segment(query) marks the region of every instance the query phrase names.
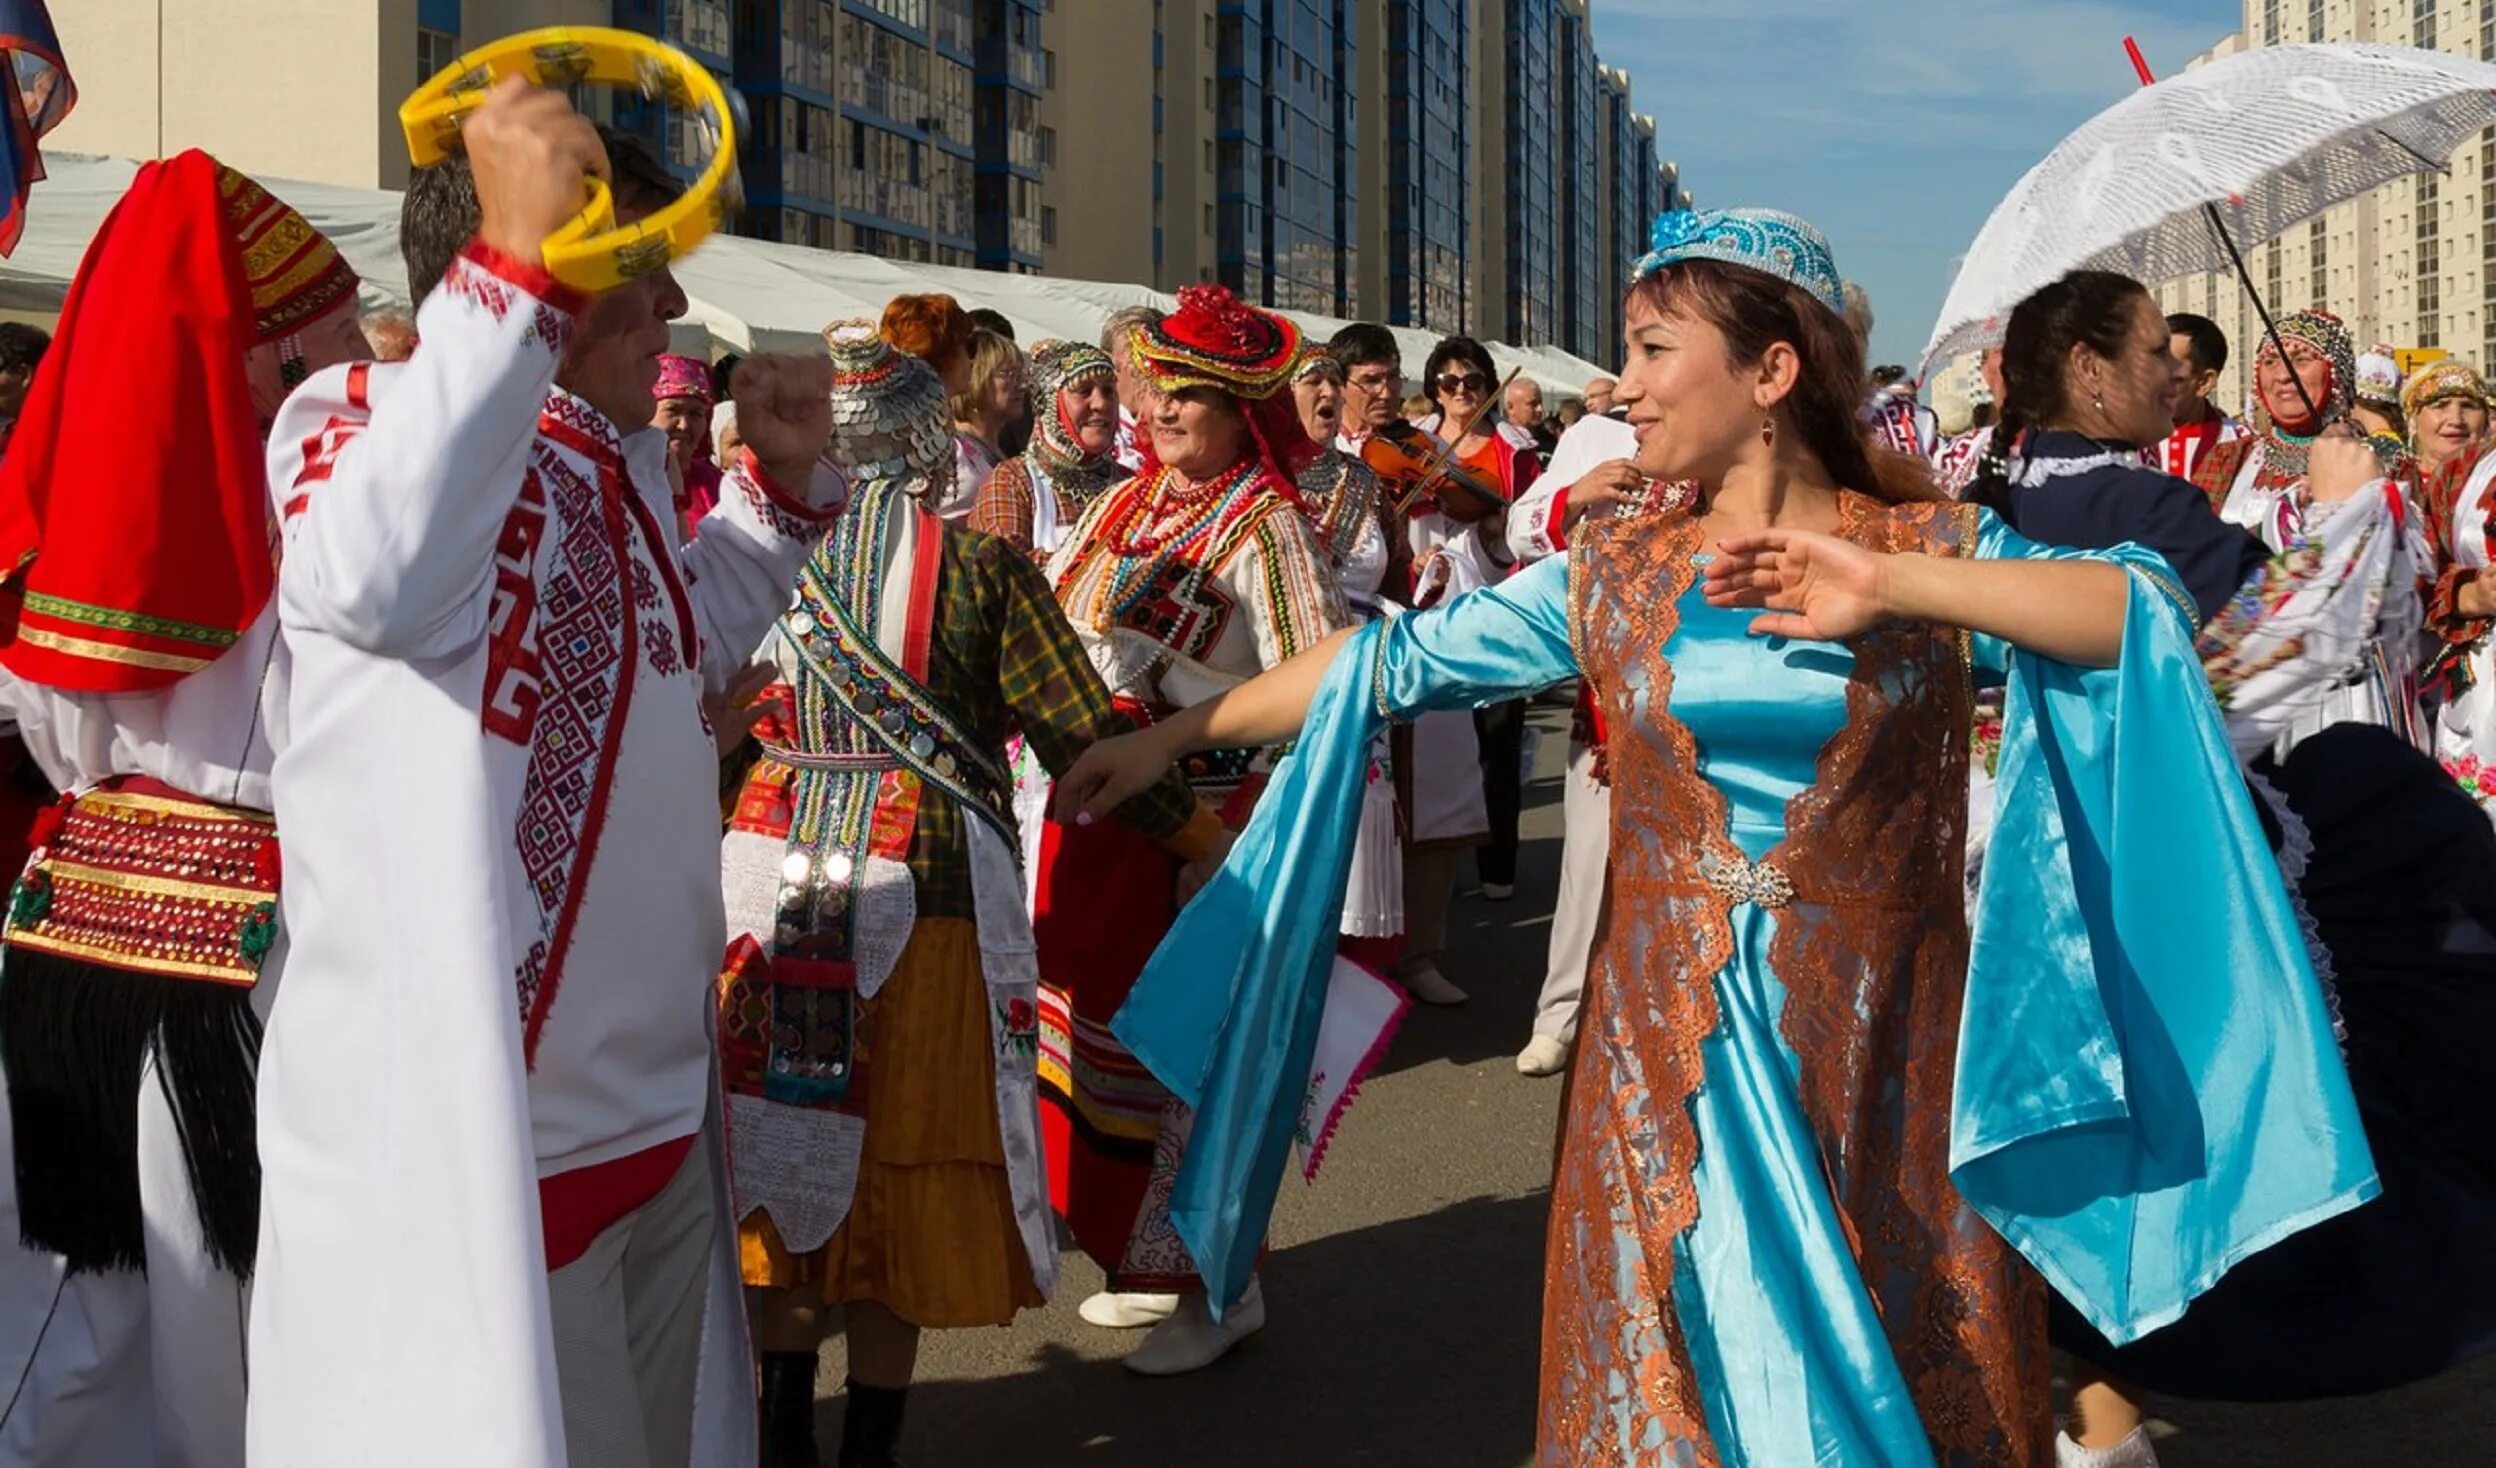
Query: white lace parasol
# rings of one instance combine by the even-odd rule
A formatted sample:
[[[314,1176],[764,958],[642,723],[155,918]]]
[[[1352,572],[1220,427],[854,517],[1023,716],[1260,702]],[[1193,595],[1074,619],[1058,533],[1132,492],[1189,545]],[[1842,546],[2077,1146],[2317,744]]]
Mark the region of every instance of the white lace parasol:
[[[2496,65],[2426,50],[2367,44],[2275,46],[2239,53],[2145,87],[2086,123],[2029,171],[1994,210],[1964,258],[1925,354],[1925,366],[1999,342],[2004,320],[2021,299],[2073,269],[2118,271],[2148,283],[2232,267],[2204,207],[2214,208],[2239,247],[2249,247],[2397,177],[2446,169],[2451,155],[2471,135],[2496,123]]]

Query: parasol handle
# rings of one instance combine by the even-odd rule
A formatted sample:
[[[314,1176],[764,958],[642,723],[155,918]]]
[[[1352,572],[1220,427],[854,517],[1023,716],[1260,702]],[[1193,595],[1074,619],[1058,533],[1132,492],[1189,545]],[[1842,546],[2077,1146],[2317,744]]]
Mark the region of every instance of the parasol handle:
[[[2269,342],[2278,353],[2289,380],[2306,408],[2311,422],[2321,425],[2322,413],[2291,364],[2291,359],[2263,294],[2255,285],[2249,269],[2215,205],[2206,202],[2203,207],[2206,219],[2228,256],[2248,297],[2252,300]],[[2155,85],[2156,79],[2135,38],[2127,35],[2124,40],[2124,48],[2144,88]],[[2355,384],[2342,384],[2344,390],[2353,391]]]

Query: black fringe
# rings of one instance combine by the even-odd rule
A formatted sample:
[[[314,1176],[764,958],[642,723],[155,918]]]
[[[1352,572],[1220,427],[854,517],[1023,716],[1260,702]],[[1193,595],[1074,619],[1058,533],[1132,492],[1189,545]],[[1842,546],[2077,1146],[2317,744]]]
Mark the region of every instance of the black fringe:
[[[62,1255],[73,1272],[145,1271],[145,1233],[138,1184],[137,1149],[141,1076],[151,1049],[180,1136],[208,1257],[239,1278],[248,1279],[255,1260],[260,1173],[256,1152],[256,1072],[261,1030],[247,988],[135,974],[11,946],[0,954],[0,1057],[9,1087],[22,1237],[27,1246]]]

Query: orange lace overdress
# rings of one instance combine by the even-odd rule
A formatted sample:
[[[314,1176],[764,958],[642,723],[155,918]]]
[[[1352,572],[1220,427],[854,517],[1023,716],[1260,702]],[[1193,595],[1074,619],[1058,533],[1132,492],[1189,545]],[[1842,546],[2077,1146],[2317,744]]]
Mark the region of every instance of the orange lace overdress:
[[[1866,1429],[1816,1425],[1874,1401],[1896,1431],[1901,1388],[1941,1465],[2047,1462],[2051,1438],[2042,1283],[1959,1197],[1947,1173],[1953,1074],[1969,943],[1961,896],[1972,698],[1969,639],[1955,629],[1887,626],[1841,647],[1748,638],[1693,592],[1702,545],[1695,521],[1673,515],[1606,523],[1572,551],[1570,634],[1611,736],[1613,835],[1607,913],[1590,979],[1552,1199],[1542,1357],[1539,1462],[1557,1468],[1734,1462],[1714,1438],[1748,1380],[1779,1372],[1743,1325],[1777,1318],[1741,1293],[1777,1293],[1776,1261],[1729,1215],[1701,1234],[1702,1168],[1703,1136],[1732,1136],[1772,1169],[1728,1214],[1771,1205],[1793,1215],[1781,1234],[1848,1255],[1879,1338],[1853,1341],[1835,1362],[1784,1345],[1792,1396],[1747,1419],[1741,1438],[1793,1446],[1861,1441]],[[1876,550],[1976,555],[1979,512],[1948,503],[1895,507],[1850,493],[1841,504],[1841,535]],[[1770,1035],[1776,1063],[1718,1076],[1715,1048],[1733,1034]],[[1783,1156],[1747,1119],[1798,1114],[1801,1152]],[[1782,753],[1790,781],[1763,781]]]

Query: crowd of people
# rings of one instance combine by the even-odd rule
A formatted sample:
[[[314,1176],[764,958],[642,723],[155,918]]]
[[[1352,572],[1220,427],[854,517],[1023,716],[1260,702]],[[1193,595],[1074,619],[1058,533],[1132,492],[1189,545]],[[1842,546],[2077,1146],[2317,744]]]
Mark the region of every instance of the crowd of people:
[[[1529,698],[1574,685],[1560,889],[1523,1074],[1568,1075],[1545,1282],[1538,1462],[2151,1464],[2141,1392],[2292,1398],[2413,1381],[2478,1350],[2496,1325],[2496,1135],[2467,1083],[2496,957],[2495,705],[2488,388],[2458,362],[2402,382],[2323,311],[2293,314],[2257,352],[2253,423],[2208,403],[2229,344],[2119,275],[2075,273],[2021,304],[1986,362],[1988,420],[1945,440],[1902,379],[1866,371],[1869,309],[1808,223],[1755,209],[1665,214],[1633,273],[1622,368],[1556,409],[1465,336],[1436,345],[1412,400],[1394,334],[1360,323],[1324,342],[1213,285],[1111,316],[1099,340],[1019,344],[1007,319],[929,294],[826,328],[824,353],[703,362],[667,350],[685,298],[663,268],[593,297],[550,276],[540,254],[597,173],[628,223],[678,196],[666,168],[553,93],[505,83],[404,199],[411,316],[367,320],[336,247],[258,184],[198,151],[144,167],[84,261],[53,339],[0,326],[0,707],[14,740],[0,1026],[11,1147],[0,1206],[0,1464],[897,1464],[922,1333],[1005,1323],[1050,1298],[1067,1241],[1108,1276],[1081,1317],[1137,1337],[1125,1365],[1147,1378],[1205,1369],[1265,1324],[1265,1224],[1292,1154],[1314,1176],[1340,1113],[1412,1004],[1459,1005],[1447,929],[1468,852],[1483,899],[1514,900]],[[838,1444],[815,1441],[819,1347],[837,1327],[849,1362]],[[2070,1399],[2053,1399],[2048,1345],[2081,1363]]]

